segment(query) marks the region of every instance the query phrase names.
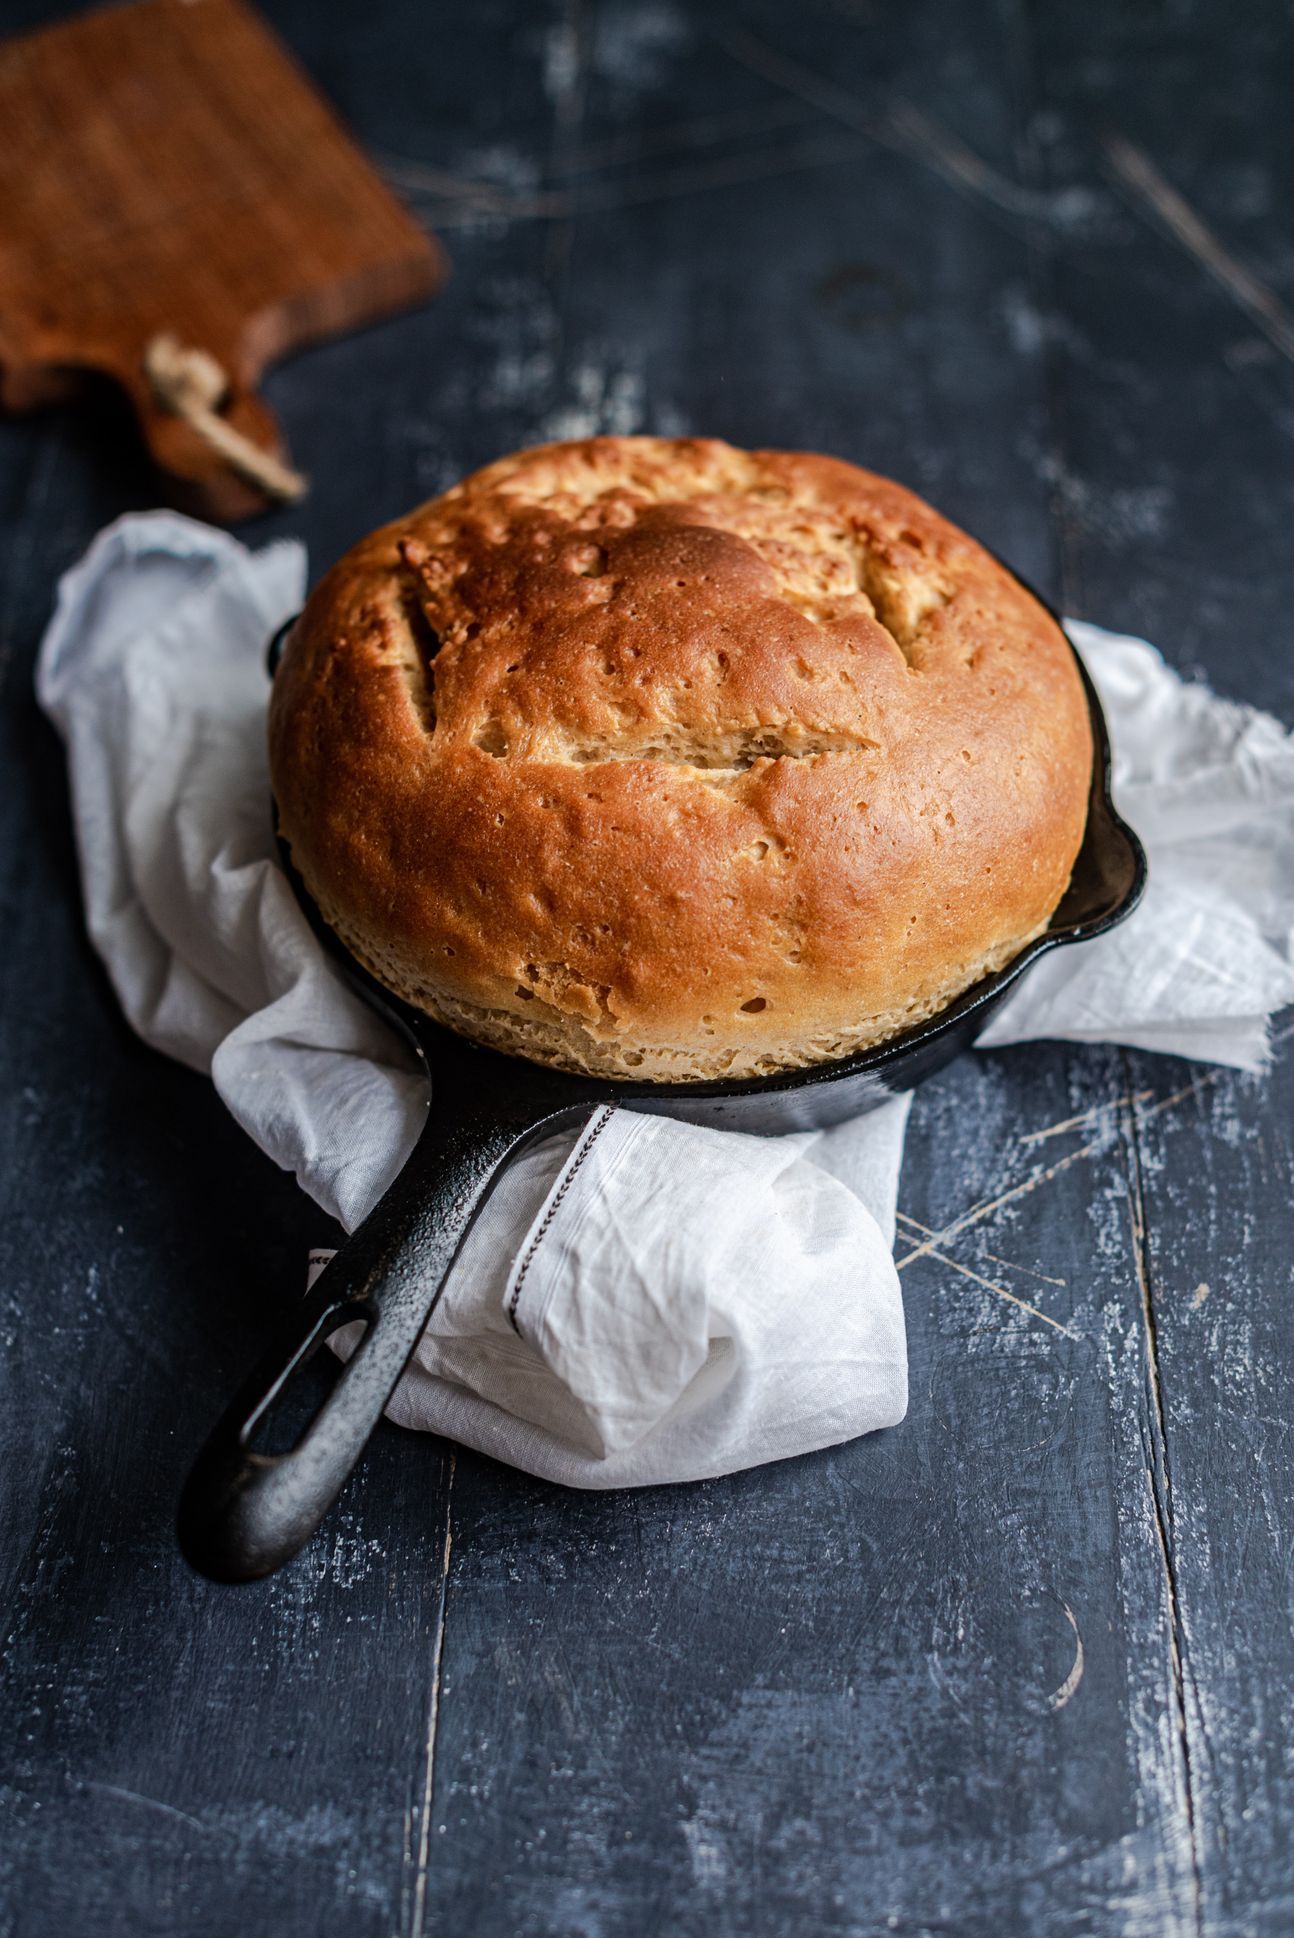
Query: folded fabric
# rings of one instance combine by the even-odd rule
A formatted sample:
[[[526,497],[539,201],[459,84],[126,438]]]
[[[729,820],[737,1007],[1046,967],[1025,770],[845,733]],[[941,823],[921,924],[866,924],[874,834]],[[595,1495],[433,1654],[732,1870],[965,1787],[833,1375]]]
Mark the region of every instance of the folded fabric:
[[[902,1310],[891,1248],[907,1099],[829,1132],[762,1140],[604,1108],[582,1131],[528,1151],[506,1171],[470,1235],[390,1413],[552,1480],[601,1487],[705,1477],[830,1444],[901,1419],[907,1400]],[[350,990],[316,943],[273,854],[264,741],[265,641],[302,602],[306,557],[295,543],[251,553],[230,537],[168,513],[121,519],[64,579],[37,665],[38,698],[65,738],[88,925],[130,1023],[146,1041],[210,1075],[235,1118],[331,1214],[353,1229],[400,1169],[425,1115],[425,1082],[400,1042]],[[1152,889],[1142,912],[1110,936],[1037,965],[984,1040],[1000,1043],[1041,1035],[1120,1041],[1259,1068],[1271,1011],[1292,999],[1294,747],[1277,722],[1180,682],[1150,646],[1075,623],[1070,629],[1103,695],[1116,745],[1116,797],[1150,849]]]

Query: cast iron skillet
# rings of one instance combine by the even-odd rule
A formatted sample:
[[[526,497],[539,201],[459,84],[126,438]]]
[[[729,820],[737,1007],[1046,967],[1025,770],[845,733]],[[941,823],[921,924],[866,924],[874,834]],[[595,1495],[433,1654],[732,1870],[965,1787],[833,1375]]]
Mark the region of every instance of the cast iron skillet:
[[[472,1044],[394,997],[357,964],[324,924],[281,843],[283,866],[316,933],[364,996],[409,1039],[432,1079],[427,1121],[403,1170],[302,1302],[283,1313],[272,1345],[222,1416],[194,1465],[179,1503],[178,1533],[182,1550],[196,1570],[230,1583],[265,1576],[293,1557],[311,1537],[345,1486],[439,1298],[452,1262],[505,1163],[542,1135],[582,1125],[599,1106],[614,1105],[763,1135],[826,1127],[863,1112],[933,1073],[970,1045],[1028,967],[1051,949],[1097,936],[1125,919],[1142,895],[1146,872],[1144,850],[1111,804],[1108,737],[1097,695],[1079,661],[1091,716],[1095,751],[1087,828],[1069,887],[1047,930],[1001,971],[980,981],[937,1015],[882,1045],[832,1062],[756,1080],[660,1085],[571,1075]],[[352,1320],[366,1321],[365,1335],[316,1414],[289,1452],[257,1452],[254,1439],[299,1368],[337,1328]],[[270,642],[271,675],[290,625]]]

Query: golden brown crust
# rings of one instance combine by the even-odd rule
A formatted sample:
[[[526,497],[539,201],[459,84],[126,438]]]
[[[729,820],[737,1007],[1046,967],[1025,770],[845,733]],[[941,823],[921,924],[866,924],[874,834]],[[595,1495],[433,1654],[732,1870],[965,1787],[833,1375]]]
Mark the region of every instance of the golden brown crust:
[[[717,441],[605,438],[540,447],[502,460],[357,545],[315,590],[283,656],[271,704],[271,768],[282,827],[307,886],[342,939],[393,989],[470,1034],[540,1060],[661,1080],[748,1074],[820,1060],[878,1040],[937,1009],[1041,930],[1064,891],[1084,828],[1092,755],[1087,705],[1070,650],[1052,619],[984,550],[902,487],[826,456],[736,450]]]

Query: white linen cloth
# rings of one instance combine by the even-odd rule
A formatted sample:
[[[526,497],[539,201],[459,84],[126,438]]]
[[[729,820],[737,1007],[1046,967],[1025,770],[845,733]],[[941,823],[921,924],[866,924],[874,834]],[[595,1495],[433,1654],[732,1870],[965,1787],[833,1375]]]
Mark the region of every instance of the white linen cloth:
[[[537,1475],[576,1486],[607,1487],[705,1477],[828,1445],[899,1420],[906,1409],[906,1352],[892,1237],[907,1098],[829,1132],[760,1139],[604,1108],[577,1138],[551,1139],[510,1166],[481,1214],[389,1412],[404,1424],[445,1434]],[[146,1041],[211,1076],[227,1106],[256,1142],[348,1229],[360,1222],[401,1166],[425,1117],[426,1086],[404,1048],[343,981],[316,943],[273,856],[264,737],[266,639],[303,602],[306,556],[294,542],[252,553],[231,537],[168,512],[127,517],[106,530],[65,578],[38,658],[37,695],[66,741],[88,925],[130,1023]],[[1114,934],[1039,963],[981,1040],[997,1044],[1045,1035],[1131,1043],[1258,1069],[1272,1011],[1294,998],[1294,742],[1273,719],[1181,682],[1149,645],[1076,622],[1069,628],[1101,691],[1116,749],[1116,798],[1149,849],[1152,883],[1142,911]]]

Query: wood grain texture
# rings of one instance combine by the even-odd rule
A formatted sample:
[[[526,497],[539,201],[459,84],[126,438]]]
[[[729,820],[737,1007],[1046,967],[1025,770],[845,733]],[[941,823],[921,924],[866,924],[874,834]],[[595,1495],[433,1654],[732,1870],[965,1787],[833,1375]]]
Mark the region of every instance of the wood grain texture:
[[[49,401],[89,372],[113,380],[127,393],[157,462],[185,484],[190,502],[210,516],[239,517],[263,509],[264,501],[194,429],[160,401],[146,369],[146,350],[159,334],[215,358],[231,386],[219,413],[227,424],[260,449],[277,448],[278,428],[254,386],[267,364],[300,344],[352,328],[427,296],[443,276],[443,256],[380,182],[318,95],[242,0],[132,0],[0,45],[0,401],[13,410]]]
[[[169,1524],[186,1461],[326,1225],[229,1125],[208,1086],[138,1048],[80,940],[60,759],[29,698],[30,659],[57,573],[105,518],[151,496],[143,458],[119,462],[121,420],[107,399],[91,415],[9,423],[0,442],[5,809],[0,819],[2,1441],[0,1547],[7,1573],[0,1930],[310,1934],[846,1934],[850,1937],[1275,1938],[1290,1928],[1293,1472],[1284,1373],[1291,1352],[1291,1047],[1265,1081],[1109,1050],[1033,1046],[963,1060],[917,1096],[900,1201],[913,1404],[901,1428],[813,1458],[689,1489],[573,1497],[431,1442],[384,1429],[325,1540],[270,1584],[231,1593],[185,1576]],[[1294,717],[1288,657],[1291,373],[1218,283],[1130,205],[1100,159],[1108,128],[1141,147],[1239,260],[1275,284],[1294,184],[1284,122],[1292,55],[1260,0],[982,9],[627,1],[456,9],[427,37],[409,0],[349,12],[278,0],[271,18],[346,118],[453,244],[458,272],[436,308],[288,363],[267,384],[301,462],[331,485],[255,533],[302,532],[318,566],[373,524],[514,444],[593,430],[713,431],[745,443],[820,445],[904,478],[1086,617],[1147,630],[1177,664]]]

